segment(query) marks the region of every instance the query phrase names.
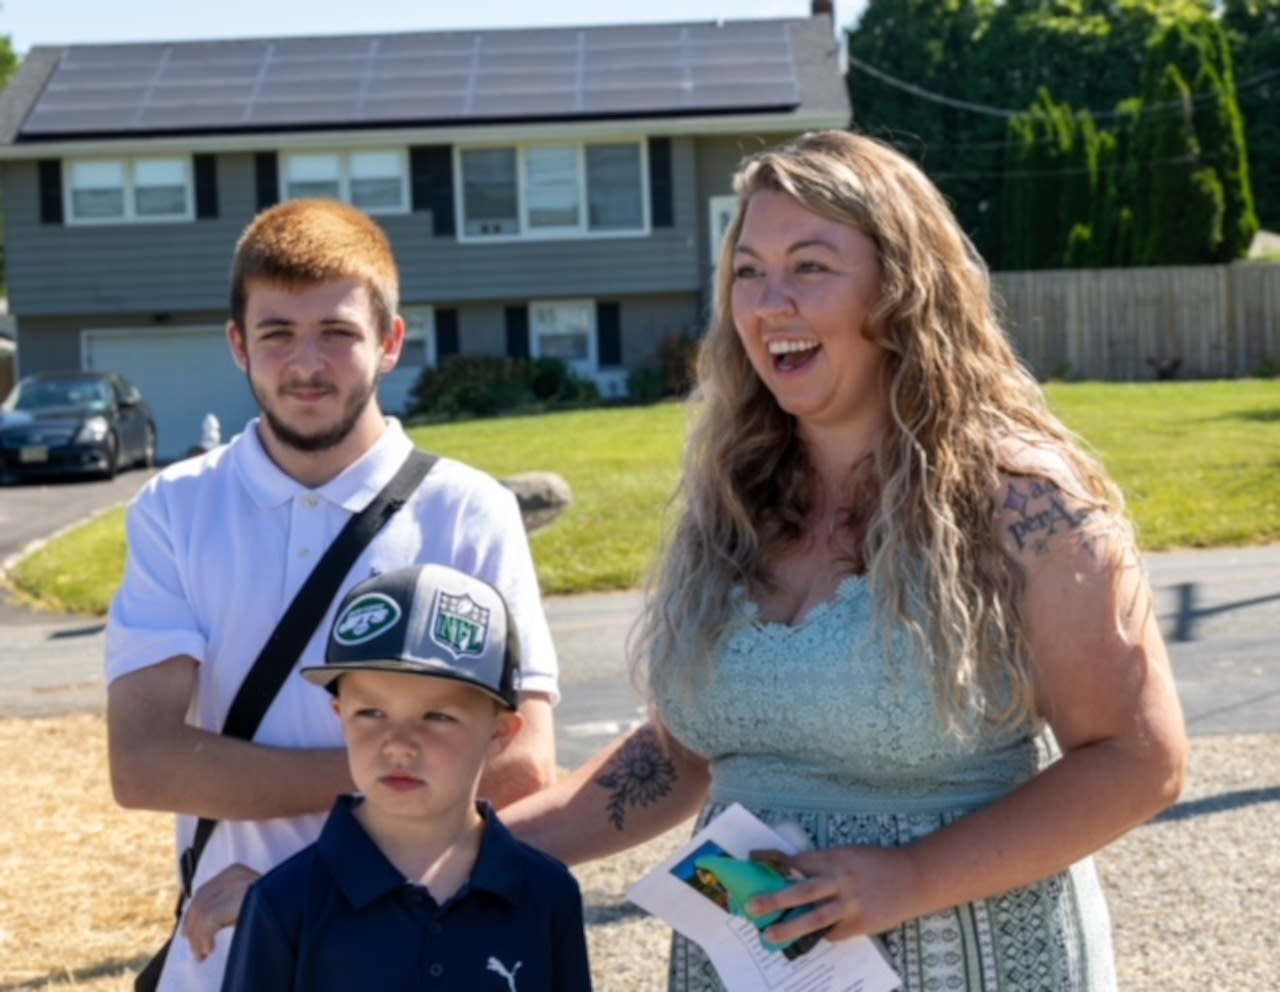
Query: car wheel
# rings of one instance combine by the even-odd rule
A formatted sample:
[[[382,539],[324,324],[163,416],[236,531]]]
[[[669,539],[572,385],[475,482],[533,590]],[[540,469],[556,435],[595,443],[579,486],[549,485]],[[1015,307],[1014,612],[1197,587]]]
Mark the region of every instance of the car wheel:
[[[99,476],[105,480],[112,480],[119,470],[119,460],[120,454],[119,439],[115,433],[110,433],[107,438],[105,447],[106,463]]]
[[[147,424],[144,434],[144,442],[142,452],[135,466],[146,469],[153,468],[155,464],[156,450],[156,431],[153,425]]]

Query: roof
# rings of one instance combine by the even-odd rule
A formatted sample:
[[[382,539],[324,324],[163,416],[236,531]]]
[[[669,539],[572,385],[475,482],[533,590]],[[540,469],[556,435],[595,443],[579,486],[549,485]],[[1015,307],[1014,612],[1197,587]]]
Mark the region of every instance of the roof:
[[[517,30],[469,31],[42,47],[32,50],[0,99],[0,142],[10,158],[35,156],[39,146],[218,136],[395,129],[456,129],[518,124],[773,118],[799,128],[848,124],[848,98],[839,67],[839,49],[827,18]]]

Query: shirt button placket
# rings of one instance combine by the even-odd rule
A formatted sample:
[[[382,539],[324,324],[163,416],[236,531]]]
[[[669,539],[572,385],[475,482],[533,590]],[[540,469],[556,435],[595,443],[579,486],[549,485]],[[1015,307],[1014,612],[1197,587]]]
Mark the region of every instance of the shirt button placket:
[[[315,555],[327,545],[323,532],[325,519],[319,498],[311,493],[302,493],[294,497],[291,508],[289,545],[290,559],[286,566],[288,574],[288,589],[291,595],[296,592],[311,569]]]

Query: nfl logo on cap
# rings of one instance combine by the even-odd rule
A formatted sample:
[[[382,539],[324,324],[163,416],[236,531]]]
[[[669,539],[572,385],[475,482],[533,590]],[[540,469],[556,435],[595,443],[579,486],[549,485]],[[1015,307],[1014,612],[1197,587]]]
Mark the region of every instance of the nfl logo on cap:
[[[488,583],[450,567],[432,564],[403,568],[372,577],[356,585],[341,602],[327,642],[325,665],[303,667],[302,676],[335,692],[337,679],[346,672],[375,670],[438,677],[471,684],[513,710],[518,702],[519,640],[503,597]]]

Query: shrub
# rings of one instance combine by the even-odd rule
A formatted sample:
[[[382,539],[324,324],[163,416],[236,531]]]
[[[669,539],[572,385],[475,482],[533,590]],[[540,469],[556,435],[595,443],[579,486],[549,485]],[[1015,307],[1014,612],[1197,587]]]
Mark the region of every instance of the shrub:
[[[468,416],[492,416],[517,410],[561,408],[594,404],[599,398],[594,383],[579,377],[562,361],[552,358],[524,359],[490,356],[453,356],[446,357],[436,368],[424,369],[413,390],[414,407],[411,413],[439,419],[451,419]]]
[[[695,376],[695,365],[698,343],[687,327],[665,337],[659,348],[659,361],[664,377],[664,394],[674,396],[686,396],[693,387]]]
[[[627,378],[627,388],[628,398],[635,403],[654,403],[663,398],[665,394],[665,383],[666,377],[663,369],[653,366],[647,366],[629,371]]]

